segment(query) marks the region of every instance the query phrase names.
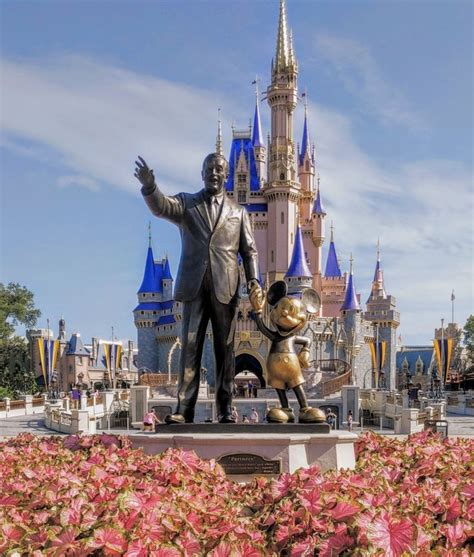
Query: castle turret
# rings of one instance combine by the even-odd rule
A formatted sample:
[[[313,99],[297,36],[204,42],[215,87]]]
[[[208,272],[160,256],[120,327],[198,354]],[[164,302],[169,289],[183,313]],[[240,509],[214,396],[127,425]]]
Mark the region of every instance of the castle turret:
[[[367,310],[364,315],[365,319],[373,323],[374,331],[375,346],[380,364],[380,370],[383,381],[381,385],[379,385],[379,378],[376,373],[374,386],[381,386],[388,388],[395,388],[396,382],[396,330],[399,325],[400,321],[399,313],[396,309],[396,301],[394,297],[386,294],[383,273],[380,258],[380,246],[378,242],[377,249],[377,258],[370,296],[367,301]]]
[[[162,296],[164,301],[172,299],[173,277],[172,279],[168,257],[167,256],[163,259],[162,266]]]
[[[151,242],[151,232],[149,226],[149,242],[143,278],[141,285],[138,291],[138,305],[133,309],[135,326],[137,327],[137,343],[138,347],[137,368],[145,368],[151,371],[156,371],[158,364],[158,349],[155,337],[155,332],[154,328],[160,312],[163,292],[163,283],[162,285],[163,273],[162,262],[155,262]]]
[[[353,260],[351,254],[350,263],[350,271],[347,284],[344,301],[340,309],[343,326],[345,333],[344,337],[346,356],[347,361],[351,364],[352,374],[352,382],[356,384],[360,384],[358,373],[362,374],[365,370],[358,370],[356,367],[356,360],[361,348],[363,342],[363,338],[361,332],[361,323],[362,319],[361,310],[358,298],[356,294],[353,273]]]
[[[300,185],[297,181],[296,170],[296,152],[293,137],[293,113],[297,103],[297,80],[298,68],[294,55],[292,43],[287,26],[285,1],[281,0],[276,52],[272,65],[272,79],[267,91],[267,100],[271,110],[271,139],[268,158],[268,181],[263,192],[268,205],[268,239],[266,268],[271,281],[283,278],[289,266],[294,242],[293,237],[296,226],[296,211],[300,195]]]
[[[300,218],[302,223],[310,222],[312,209],[315,197],[314,185],[315,169],[315,165],[308,128],[307,113],[307,105],[305,102],[305,111],[303,133],[301,145],[301,149],[298,156],[298,174],[301,186],[301,194],[299,206],[300,210]]]
[[[312,287],[312,274],[308,266],[304,249],[303,240],[300,225],[296,229],[294,246],[290,265],[286,274],[285,275],[285,281],[288,286],[288,293],[291,294],[300,293],[305,288]]]
[[[321,294],[323,310],[322,316],[333,317],[339,317],[341,305],[344,303],[347,282],[347,278],[346,274],[342,275],[339,263],[337,256],[334,238],[334,228],[331,224],[331,231],[330,242],[324,275],[321,279]]]
[[[252,137],[252,143],[255,157],[256,169],[260,184],[262,186],[265,180],[266,154],[266,148],[262,131],[259,107],[259,97],[257,79],[256,81],[256,102],[253,122]]]

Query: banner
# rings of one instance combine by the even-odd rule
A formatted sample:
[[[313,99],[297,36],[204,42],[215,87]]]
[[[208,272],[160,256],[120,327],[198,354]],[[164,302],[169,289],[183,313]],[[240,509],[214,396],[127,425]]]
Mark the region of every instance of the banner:
[[[53,344],[52,366],[52,371],[55,371],[57,366],[58,359],[59,353],[59,347],[60,345],[59,340],[55,340]]]
[[[45,352],[45,347],[44,342],[45,342],[42,338],[38,338],[37,340],[38,344],[38,348],[40,357],[40,362],[44,380],[44,384],[46,388],[47,384],[48,386],[46,369]]]
[[[434,348],[437,362],[438,366],[439,374],[443,384],[445,384],[447,379],[447,373],[450,369],[452,359],[453,355],[454,343],[454,339],[452,338],[442,339],[434,339]]]
[[[368,344],[371,352],[372,368],[375,370],[380,371],[383,367],[385,363],[386,358],[387,346],[387,341],[382,341],[378,343],[372,341]]]

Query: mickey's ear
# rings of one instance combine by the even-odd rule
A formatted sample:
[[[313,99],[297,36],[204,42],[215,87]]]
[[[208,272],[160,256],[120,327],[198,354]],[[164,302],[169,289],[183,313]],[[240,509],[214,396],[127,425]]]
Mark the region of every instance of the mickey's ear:
[[[270,305],[274,305],[282,298],[287,295],[287,284],[283,281],[278,281],[274,283],[269,289],[267,295],[267,300]]]
[[[313,288],[308,288],[303,291],[301,300],[307,312],[311,314],[314,314],[318,312],[321,306],[320,298],[318,294]]]

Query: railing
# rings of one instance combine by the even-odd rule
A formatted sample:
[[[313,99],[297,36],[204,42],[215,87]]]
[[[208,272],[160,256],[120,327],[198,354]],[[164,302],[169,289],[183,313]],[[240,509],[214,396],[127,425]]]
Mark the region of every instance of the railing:
[[[418,412],[418,416],[417,419],[418,425],[424,425],[424,424],[428,417],[426,412]]]
[[[139,385],[146,385],[152,387],[158,387],[170,384],[169,380],[170,376],[165,373],[145,373],[140,376],[139,381]],[[176,384],[178,381],[178,374],[171,374],[171,385],[172,384]]]
[[[35,407],[43,406],[44,404],[44,399],[41,397],[37,398],[33,398],[32,401],[32,406]]]
[[[323,382],[321,388],[321,395],[325,397],[329,395],[333,394],[341,390],[342,386],[346,385],[349,383],[351,375],[351,371],[346,372],[332,379]]]
[[[340,375],[349,371],[350,371],[350,364],[344,360],[338,359],[324,359],[320,361],[320,370],[324,372],[336,372]]]
[[[96,405],[100,405],[103,404],[103,395],[100,394],[96,396]]]
[[[24,400],[12,400],[10,403],[10,409],[21,408],[25,408],[26,403],[25,402]]]
[[[2,411],[6,410],[6,403],[4,402],[0,402],[0,411]]]
[[[94,405],[94,401],[93,397],[89,397],[88,399],[87,397],[87,406],[90,407]]]

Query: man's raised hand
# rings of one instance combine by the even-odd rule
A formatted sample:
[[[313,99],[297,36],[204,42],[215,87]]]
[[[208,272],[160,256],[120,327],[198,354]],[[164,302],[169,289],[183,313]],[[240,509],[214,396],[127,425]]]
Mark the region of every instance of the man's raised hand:
[[[146,162],[142,157],[138,156],[138,160],[135,162],[136,166],[134,175],[141,183],[146,189],[150,190],[154,188],[155,184],[155,179],[154,175],[153,170],[149,168]]]

